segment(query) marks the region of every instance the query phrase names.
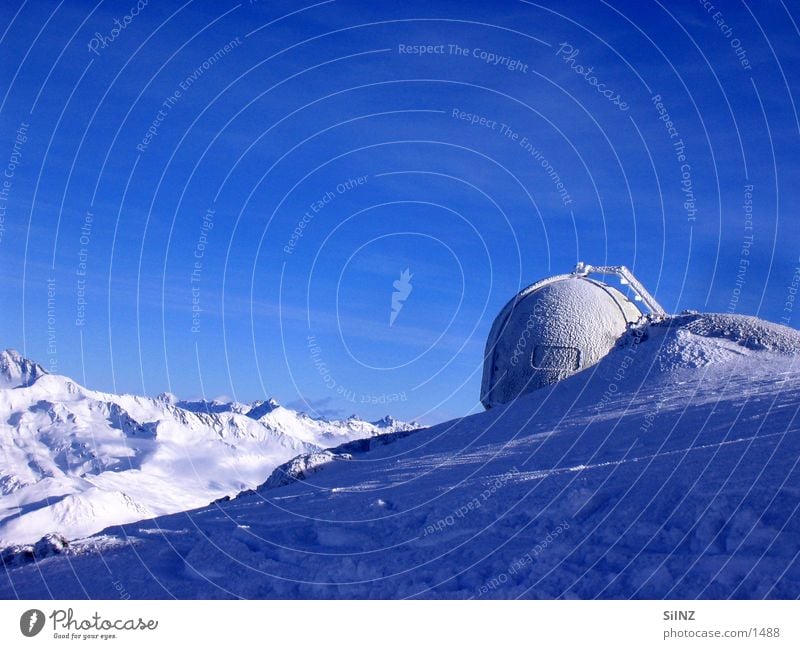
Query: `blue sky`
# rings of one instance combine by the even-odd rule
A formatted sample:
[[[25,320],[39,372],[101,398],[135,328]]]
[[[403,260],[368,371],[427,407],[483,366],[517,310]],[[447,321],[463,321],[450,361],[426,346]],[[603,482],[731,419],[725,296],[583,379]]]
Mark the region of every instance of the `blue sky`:
[[[767,3],[531,2],[150,2],[129,3],[48,2],[2,3],[1,165],[4,169],[0,238],[3,279],[0,341],[95,389],[155,394],[169,389],[183,397],[274,398],[319,414],[377,418],[385,413],[432,422],[477,411],[483,347],[493,317],[518,289],[543,277],[569,271],[577,261],[628,265],[668,310],[737,311],[796,326],[800,316],[787,301],[800,262],[797,87],[800,72],[796,7]],[[407,268],[411,276],[391,326],[394,286]]]

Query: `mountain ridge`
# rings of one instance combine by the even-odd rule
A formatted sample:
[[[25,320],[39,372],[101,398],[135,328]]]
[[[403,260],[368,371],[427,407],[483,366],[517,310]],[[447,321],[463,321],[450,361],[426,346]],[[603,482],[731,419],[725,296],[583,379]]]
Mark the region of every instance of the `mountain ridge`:
[[[155,398],[93,391],[67,377],[48,373],[41,366],[9,349],[0,354],[0,546],[34,542],[52,532],[70,540],[93,533],[107,526],[190,509],[256,486],[266,479],[273,468],[299,454],[318,451],[360,437],[418,426],[385,418],[376,422],[316,418],[285,408],[272,399],[245,404],[219,401],[183,401],[165,392]]]

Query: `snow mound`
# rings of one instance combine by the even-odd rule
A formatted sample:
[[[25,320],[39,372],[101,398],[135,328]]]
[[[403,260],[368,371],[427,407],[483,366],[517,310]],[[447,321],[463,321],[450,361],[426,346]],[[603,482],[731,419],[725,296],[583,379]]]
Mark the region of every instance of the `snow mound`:
[[[349,460],[353,458],[349,455],[342,453],[335,453],[328,450],[296,457],[276,468],[267,480],[259,489],[270,489],[283,486],[299,480],[303,480],[311,474],[315,472],[328,463],[339,460]]]
[[[786,326],[769,322],[752,316],[725,314],[688,314],[672,318],[677,323],[685,323],[685,329],[698,336],[724,338],[752,350],[761,350],[788,355],[797,354],[800,349],[800,332]]]
[[[382,420],[386,429],[396,425],[396,430],[371,437],[358,439],[324,451],[299,456],[277,467],[265,482],[256,491],[272,489],[284,486],[294,482],[303,480],[337,460],[353,460],[353,454],[364,454],[371,450],[383,445],[390,444],[415,432],[424,429],[397,421],[390,417],[386,417]]]
[[[646,316],[621,339],[615,351],[617,355],[625,354],[642,345],[640,364],[649,359],[651,366],[662,372],[670,372],[724,364],[742,357],[765,353],[769,355],[794,356],[800,351],[800,331],[745,315],[684,313],[675,316],[663,317]],[[612,364],[617,357],[612,357]]]
[[[0,550],[0,565],[8,567],[20,566],[66,552],[69,547],[69,541],[62,536],[57,534],[48,534],[34,544],[24,545],[14,545]]]
[[[110,550],[135,545],[137,540],[111,536],[102,534],[83,539],[77,539],[70,541],[58,534],[48,534],[35,543],[9,546],[0,550],[0,564],[8,568],[21,567],[48,558],[63,555],[74,557],[89,554],[97,555]]]

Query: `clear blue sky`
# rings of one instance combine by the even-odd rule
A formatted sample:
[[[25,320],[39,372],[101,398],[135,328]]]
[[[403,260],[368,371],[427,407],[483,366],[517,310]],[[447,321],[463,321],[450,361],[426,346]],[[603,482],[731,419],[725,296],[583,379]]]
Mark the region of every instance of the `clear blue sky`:
[[[294,407],[329,415],[394,416],[431,422],[477,411],[484,342],[494,315],[519,288],[545,276],[568,271],[577,262],[627,264],[669,310],[691,309],[752,314],[797,326],[800,313],[786,305],[800,255],[797,93],[800,13],[795,3],[606,2],[161,2],[5,2],[0,9],[2,67],[0,239],[2,266],[0,342],[92,388],[154,395],[167,389],[185,397],[275,398]]]

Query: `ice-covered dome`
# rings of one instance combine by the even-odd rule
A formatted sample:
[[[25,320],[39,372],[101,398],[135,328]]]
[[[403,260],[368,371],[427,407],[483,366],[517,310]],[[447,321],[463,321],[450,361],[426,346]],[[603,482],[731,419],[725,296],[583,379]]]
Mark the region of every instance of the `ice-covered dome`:
[[[656,302],[624,267],[593,267],[580,264],[574,273],[552,277],[533,284],[522,291],[505,306],[495,320],[486,345],[481,400],[486,408],[506,403],[524,394],[561,380],[596,363],[608,353],[630,324],[637,321],[642,313],[636,305],[618,290],[604,283],[586,277],[589,272],[613,272],[632,288],[637,296],[642,296],[651,311],[663,312]]]

